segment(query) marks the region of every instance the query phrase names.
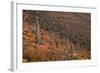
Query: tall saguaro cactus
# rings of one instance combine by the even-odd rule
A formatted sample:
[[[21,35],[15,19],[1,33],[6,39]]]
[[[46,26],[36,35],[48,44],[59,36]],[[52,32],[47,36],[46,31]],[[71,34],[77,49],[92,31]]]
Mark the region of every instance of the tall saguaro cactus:
[[[65,55],[66,59],[69,59],[69,47],[70,49],[69,39],[67,39],[67,48],[65,48],[65,53],[67,53],[66,57]]]
[[[67,50],[65,47],[65,53],[67,53],[66,57],[68,60],[72,60],[73,58],[73,54],[74,48],[73,43],[71,43],[70,44],[69,39],[67,39]]]
[[[41,41],[40,34],[40,27],[39,23],[39,19],[36,15],[36,45],[38,46],[39,45]]]

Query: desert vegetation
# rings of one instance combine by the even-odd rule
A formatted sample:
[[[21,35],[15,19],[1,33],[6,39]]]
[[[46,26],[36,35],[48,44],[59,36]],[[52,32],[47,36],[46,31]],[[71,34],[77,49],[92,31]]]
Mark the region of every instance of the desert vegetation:
[[[91,15],[90,13],[86,13],[70,12],[65,12],[47,11],[39,11],[27,10],[23,10],[23,62],[25,63],[30,62],[47,61],[53,61],[70,60],[82,60],[91,59],[91,27]]]

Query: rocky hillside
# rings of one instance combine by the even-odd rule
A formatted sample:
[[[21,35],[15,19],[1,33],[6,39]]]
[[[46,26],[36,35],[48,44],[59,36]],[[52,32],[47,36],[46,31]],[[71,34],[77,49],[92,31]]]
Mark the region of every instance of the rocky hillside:
[[[91,15],[88,13],[84,13],[66,12],[61,12],[39,11],[23,10],[23,62],[29,62],[46,61],[50,61],[67,60],[74,60],[89,59],[91,58],[90,54],[91,49],[90,44],[91,40],[91,31],[90,33],[91,27],[91,20],[90,22]]]

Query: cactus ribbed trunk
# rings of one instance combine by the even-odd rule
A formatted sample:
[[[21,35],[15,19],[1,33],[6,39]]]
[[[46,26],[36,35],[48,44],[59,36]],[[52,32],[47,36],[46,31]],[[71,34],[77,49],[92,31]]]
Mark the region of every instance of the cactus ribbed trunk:
[[[51,32],[51,37],[52,45],[54,48],[54,36],[53,32]]]
[[[67,39],[67,48],[65,52],[67,53],[66,57],[68,60],[72,60],[73,58],[73,47],[74,49],[73,43],[71,43],[70,44],[69,39]]]
[[[39,45],[41,41],[40,34],[40,27],[39,23],[39,19],[36,15],[36,45],[38,46]]]

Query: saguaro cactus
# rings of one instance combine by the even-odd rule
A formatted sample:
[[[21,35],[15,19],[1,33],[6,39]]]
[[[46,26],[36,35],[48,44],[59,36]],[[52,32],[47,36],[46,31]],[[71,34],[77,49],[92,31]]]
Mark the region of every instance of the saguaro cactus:
[[[71,47],[69,51],[70,53],[70,59],[72,60],[73,59],[74,47],[73,43],[71,43]]]
[[[70,46],[69,43],[69,39],[67,39],[67,48],[65,48],[65,53],[68,54],[64,57],[67,59],[69,59],[69,50]]]
[[[41,41],[40,34],[40,27],[39,23],[39,19],[36,15],[36,45],[38,46],[39,45]]]
[[[71,43],[70,44],[69,39],[67,39],[67,48],[65,52],[67,53],[66,57],[68,60],[72,60],[73,58],[73,47],[74,49],[73,43]]]

